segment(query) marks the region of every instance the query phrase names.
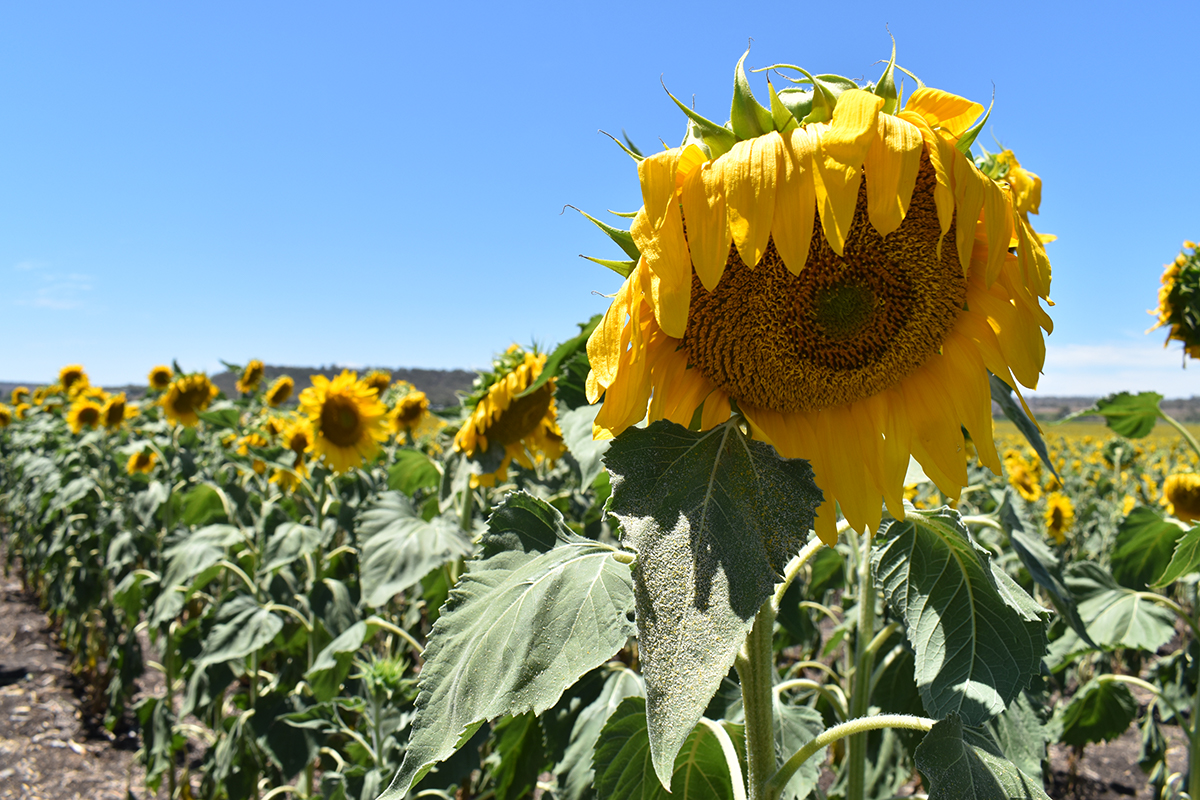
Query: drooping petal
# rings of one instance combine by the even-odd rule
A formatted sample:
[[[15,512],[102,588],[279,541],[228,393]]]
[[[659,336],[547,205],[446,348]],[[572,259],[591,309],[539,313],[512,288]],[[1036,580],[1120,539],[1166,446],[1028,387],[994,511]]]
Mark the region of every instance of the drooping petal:
[[[691,291],[691,258],[683,231],[682,219],[676,195],[676,170],[680,150],[673,149],[645,158],[638,166],[644,205],[631,224],[631,233],[639,249],[650,279],[650,300],[660,327],[671,336],[681,338],[686,327]]]
[[[811,243],[816,205],[813,157],[818,148],[818,141],[806,127],[792,130],[782,151],[780,181],[776,195],[775,215],[772,225],[772,237],[778,253],[789,271],[794,275],[799,275],[806,263]]]
[[[707,430],[725,422],[731,417],[731,406],[728,392],[715,387],[703,400],[703,408],[701,414],[701,429]]]
[[[969,272],[973,244],[978,221],[984,205],[986,188],[985,183],[991,183],[990,179],[986,178],[966,156],[954,149],[951,156],[955,191],[956,219],[956,242],[959,259],[965,275]]]
[[[866,174],[868,215],[873,226],[881,236],[886,236],[899,227],[908,211],[920,165],[923,140],[919,130],[909,122],[889,114],[879,114],[877,119],[878,131],[867,152],[864,164]]]
[[[587,352],[592,374],[595,378],[594,382],[599,390],[594,398],[589,392],[589,402],[594,403],[599,397],[599,393],[612,384],[616,377],[619,359],[622,351],[622,336],[626,323],[626,318],[630,315],[633,297],[641,279],[640,272],[644,267],[640,261],[615,295],[600,324],[594,329],[587,342]]]
[[[693,266],[704,287],[710,291],[714,290],[722,275],[729,255],[731,238],[726,209],[722,160],[705,162],[684,180],[682,191],[682,202],[688,242]]]
[[[937,183],[934,190],[934,197],[943,236],[947,233],[953,219],[954,207],[954,185],[952,180],[950,154],[955,149],[937,134],[920,114],[906,110],[901,112],[898,117],[913,124],[921,134],[925,145],[925,150],[935,171]],[[937,253],[940,259],[940,240]]]
[[[906,102],[904,110],[921,114],[927,121],[931,128],[941,128],[947,131],[957,140],[984,111],[984,107],[980,104],[938,89],[926,87],[915,91]]]
[[[991,409],[992,403],[989,383],[983,359],[979,351],[967,337],[952,330],[942,344],[949,373],[956,389],[952,394],[958,418],[971,434],[980,463],[992,470],[997,475],[1001,474],[1000,461],[995,446]]]
[[[727,214],[730,232],[743,262],[750,267],[756,266],[767,248],[774,211],[779,165],[783,141],[777,131],[738,143],[722,159]]]
[[[858,191],[862,178],[862,168],[857,165],[848,165],[827,155],[824,151],[822,139],[827,126],[819,123],[807,126],[815,131],[819,141],[813,156],[814,170],[813,174],[815,197],[823,233],[832,250],[840,257],[844,252],[845,242],[854,220]]]
[[[984,208],[988,246],[987,264],[985,274],[985,282],[987,287],[994,283],[1004,262],[1009,242],[1013,235],[1012,224],[1012,202],[1005,188],[994,182],[989,180],[986,185]]]

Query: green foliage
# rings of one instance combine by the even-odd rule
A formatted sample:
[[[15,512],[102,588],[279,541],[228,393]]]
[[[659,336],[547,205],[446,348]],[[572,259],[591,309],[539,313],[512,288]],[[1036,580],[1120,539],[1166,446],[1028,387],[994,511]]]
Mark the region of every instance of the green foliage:
[[[647,689],[646,702],[654,766],[665,785],[678,752],[729,670],[761,604],[773,593],[774,584],[790,557],[803,546],[822,495],[813,482],[811,467],[805,461],[781,459],[769,446],[748,439],[735,419],[701,434],[663,420],[642,429],[632,427],[615,440],[605,458],[614,485],[610,511],[621,521],[624,543],[638,553],[634,573],[640,655]]]
[[[628,697],[644,697],[644,683],[639,675],[625,668],[618,668],[610,673],[599,696],[589,705],[579,712],[570,735],[570,740],[562,759],[555,768],[564,800],[582,800],[589,795],[594,783],[595,775],[592,763],[592,756],[605,724],[621,703]]]
[[[382,606],[393,596],[417,584],[427,573],[449,560],[468,554],[472,545],[463,535],[454,520],[441,517],[427,523],[413,508],[408,498],[398,492],[384,492],[361,516],[359,534],[363,541],[363,553],[361,575],[363,598],[369,606]]]
[[[401,450],[396,453],[394,462],[388,469],[388,488],[412,497],[419,489],[435,489],[440,485],[441,475],[436,465],[423,453],[417,450]]]
[[[1165,587],[1200,568],[1200,527],[1193,527],[1177,540],[1169,562],[1159,575],[1154,579],[1153,586],[1157,588]]]
[[[915,752],[916,765],[928,779],[929,800],[1050,800],[1038,781],[1026,774],[1005,758],[999,747],[986,732],[965,727],[957,715],[952,715],[934,725]]]
[[[1078,690],[1063,712],[1062,719],[1062,742],[1079,748],[1091,742],[1110,741],[1123,733],[1135,719],[1138,711],[1138,705],[1127,684],[1101,676],[1090,681]]]
[[[1144,392],[1134,395],[1128,392],[1119,392],[1100,399],[1090,408],[1071,414],[1067,419],[1095,414],[1103,416],[1109,428],[1119,435],[1128,438],[1142,438],[1150,433],[1162,414],[1159,405],[1164,396],[1155,392]]]
[[[1156,603],[1144,593],[1122,587],[1099,565],[1089,562],[1077,562],[1068,566],[1067,583],[1076,599],[1081,616],[1092,639],[1101,646],[1106,648],[1127,647],[1154,652],[1174,635],[1175,614]]]
[[[1134,509],[1120,524],[1112,557],[1112,574],[1118,583],[1136,590],[1144,589],[1162,573],[1171,561],[1177,541],[1183,536],[1185,528],[1175,521],[1165,520],[1161,514],[1145,506],[1141,506]]]
[[[1038,424],[1026,413],[1024,406],[1014,397],[1013,389],[996,375],[989,373],[989,381],[991,397],[1008,419],[1013,422],[1050,472],[1057,475]]]

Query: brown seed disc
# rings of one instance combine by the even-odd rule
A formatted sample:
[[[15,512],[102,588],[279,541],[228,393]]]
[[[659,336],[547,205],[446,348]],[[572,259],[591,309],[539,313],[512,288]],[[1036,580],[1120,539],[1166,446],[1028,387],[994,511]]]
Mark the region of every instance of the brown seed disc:
[[[320,427],[322,435],[336,446],[343,447],[351,447],[360,440],[361,419],[357,405],[353,399],[331,393],[326,399],[320,414]]]
[[[537,425],[547,413],[554,394],[554,382],[549,382],[528,396],[514,400],[492,425],[487,428],[485,435],[489,441],[505,445],[518,441],[534,431]]]

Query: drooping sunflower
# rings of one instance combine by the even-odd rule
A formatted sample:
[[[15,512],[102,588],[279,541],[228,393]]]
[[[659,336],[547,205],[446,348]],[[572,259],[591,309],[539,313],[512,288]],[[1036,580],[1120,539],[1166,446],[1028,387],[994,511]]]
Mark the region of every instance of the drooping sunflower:
[[[702,430],[727,421],[736,406],[755,438],[773,444],[782,456],[808,458],[825,497],[814,525],[825,542],[836,540],[836,502],[853,529],[875,531],[882,516],[881,497],[894,517],[903,519],[903,480],[911,454],[945,495],[956,500],[967,479],[963,427],[972,434],[981,464],[1001,472],[993,438],[988,370],[1012,386],[1036,387],[1044,357],[1044,336],[1053,326],[1040,301],[1050,294],[1050,265],[1041,240],[1029,224],[1014,189],[997,157],[969,158],[983,106],[937,89],[920,87],[899,110],[892,62],[873,92],[851,87],[847,79],[816,78],[816,91],[784,89],[770,111],[752,99],[740,61],[731,131],[685,108],[691,123],[685,144],[641,159],[637,167],[644,204],[632,221],[628,275],[589,341],[588,400],[604,400],[593,430],[597,438],[611,438],[648,416],[688,425],[698,410]]]
[[[391,371],[377,369],[369,372],[362,378],[363,383],[377,391],[377,396],[381,397],[391,384]]]
[[[268,406],[276,408],[285,403],[291,396],[294,389],[294,381],[289,375],[282,375],[275,380],[268,389],[265,396],[265,400]]]
[[[122,392],[108,397],[102,407],[102,422],[106,429],[111,431],[120,427],[128,417],[128,410],[125,393]]]
[[[126,471],[130,475],[140,472],[144,474],[150,473],[153,469],[157,461],[157,454],[150,450],[144,450],[133,453],[129,458],[126,465]]]
[[[291,491],[300,485],[300,479],[309,475],[306,463],[306,453],[310,449],[313,439],[311,426],[305,419],[290,421],[283,432],[283,445],[294,453],[294,461],[291,470],[275,469],[269,481],[278,484],[283,491]]]
[[[22,402],[15,405],[12,410],[17,420],[23,420],[27,418],[29,412],[33,407],[31,404]]]
[[[148,382],[150,390],[155,391],[161,391],[167,389],[171,384],[174,374],[173,370],[169,367],[164,365],[160,365],[152,368],[148,374]]]
[[[14,410],[7,405],[0,403],[0,428],[4,428],[11,424],[14,416]]]
[[[45,386],[40,386],[33,392],[32,400],[35,405],[42,405],[50,394],[57,390],[55,387]]]
[[[195,427],[199,421],[198,412],[205,410],[220,391],[202,372],[180,377],[173,381],[160,402],[168,419],[188,427]]]
[[[79,434],[83,428],[95,429],[103,422],[103,410],[101,405],[90,399],[82,398],[72,403],[67,416],[67,422],[73,432]]]
[[[1157,315],[1158,321],[1147,333],[1165,326],[1170,326],[1164,348],[1174,339],[1183,343],[1185,355],[1193,359],[1200,358],[1200,250],[1195,242],[1185,241],[1182,249],[1173,262],[1167,265],[1162,276],[1158,299],[1158,308],[1147,313]]]
[[[15,405],[29,401],[31,394],[27,386],[16,386],[11,392],[10,398],[13,405]]]
[[[59,376],[59,384],[62,390],[70,395],[81,389],[86,388],[89,384],[89,379],[82,365],[76,364],[64,366],[60,371]]]
[[[1189,523],[1200,519],[1200,475],[1193,473],[1178,473],[1167,476],[1163,488],[1163,497],[1169,504],[1169,513],[1181,520]]]
[[[1060,492],[1053,492],[1047,496],[1047,504],[1044,516],[1044,520],[1047,531],[1052,535],[1058,544],[1064,544],[1066,540],[1066,533],[1074,522],[1075,512],[1073,504],[1069,497]]]
[[[238,392],[244,394],[251,394],[257,391],[263,379],[265,370],[263,362],[257,359],[252,359],[245,366],[242,371],[240,376],[235,385]]]
[[[341,473],[361,465],[364,459],[373,459],[379,451],[379,443],[388,437],[383,421],[388,409],[378,400],[376,391],[358,380],[355,372],[345,370],[332,381],[318,374],[311,377],[312,385],[300,393],[300,405],[312,428],[312,440],[308,449],[324,456],[333,472]]]
[[[481,375],[475,393],[464,404],[472,408],[470,416],[455,436],[455,448],[470,457],[478,457],[500,447],[502,455],[498,467],[489,472],[472,476],[472,485],[492,486],[507,479],[507,470],[513,459],[525,469],[534,469],[537,463],[554,463],[565,452],[554,400],[555,379],[551,378],[538,389],[525,397],[517,397],[538,379],[546,363],[547,355],[526,351],[514,344],[508,351],[494,362],[492,372]]]

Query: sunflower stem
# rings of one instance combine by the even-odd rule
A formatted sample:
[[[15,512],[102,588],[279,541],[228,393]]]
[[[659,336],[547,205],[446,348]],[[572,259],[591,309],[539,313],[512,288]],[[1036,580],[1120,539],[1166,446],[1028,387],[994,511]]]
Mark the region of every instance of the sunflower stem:
[[[871,646],[875,631],[875,607],[876,591],[871,571],[870,554],[870,542],[866,535],[855,537],[852,533],[850,537],[856,548],[858,577],[858,622],[855,634],[855,663],[852,677],[849,715],[852,720],[865,718],[869,712],[870,682],[875,652]],[[847,800],[864,800],[866,793],[866,766],[868,742],[868,732],[863,730],[852,735],[848,738],[847,771]]]
[[[474,507],[474,491],[469,485],[463,490],[460,511],[460,526],[463,531],[470,534],[473,530],[472,522]]]
[[[1189,747],[1188,776],[1188,792],[1193,796],[1197,796],[1197,789],[1200,785],[1200,733],[1197,726],[1197,720],[1200,716],[1200,682],[1198,682],[1192,705],[1189,723],[1190,738]],[[1197,623],[1200,623],[1200,588],[1193,584],[1192,593],[1193,607]]]
[[[748,800],[765,800],[766,783],[776,771],[777,765],[773,720],[774,655],[772,646],[773,632],[776,614],[772,598],[768,598],[759,609],[753,626],[735,662],[741,685],[745,720],[747,767]]]
[[[1200,455],[1200,444],[1192,434],[1181,423],[1159,408],[1158,412],[1161,418],[1174,427],[1197,455]]]

